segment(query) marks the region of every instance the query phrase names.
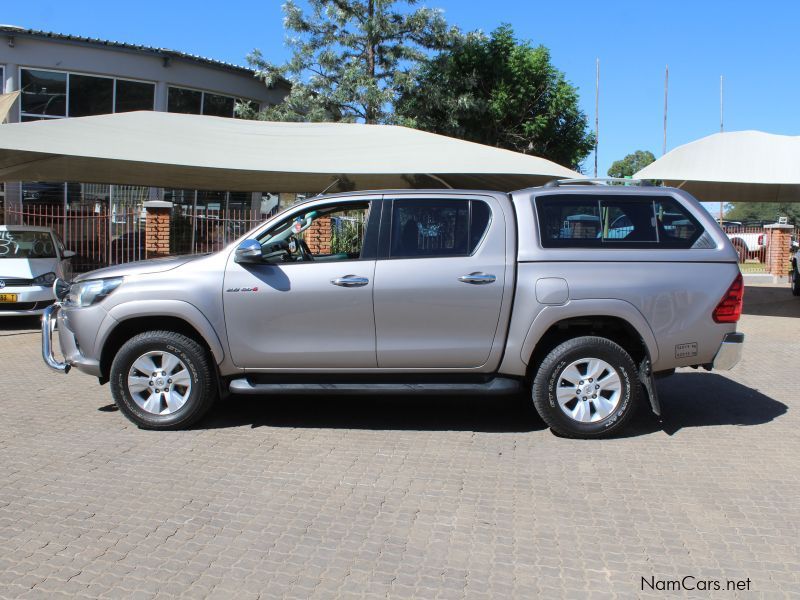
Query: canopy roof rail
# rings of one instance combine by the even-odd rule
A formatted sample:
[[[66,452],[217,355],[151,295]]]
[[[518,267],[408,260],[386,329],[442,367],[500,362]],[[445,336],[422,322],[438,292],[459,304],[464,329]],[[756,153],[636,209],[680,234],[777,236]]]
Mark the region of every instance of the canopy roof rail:
[[[639,186],[652,186],[653,184],[647,180],[612,177],[607,177],[603,178],[583,178],[561,179],[555,179],[546,183],[543,187],[558,187],[562,185],[586,184],[601,185],[607,185],[611,183],[616,183]]]

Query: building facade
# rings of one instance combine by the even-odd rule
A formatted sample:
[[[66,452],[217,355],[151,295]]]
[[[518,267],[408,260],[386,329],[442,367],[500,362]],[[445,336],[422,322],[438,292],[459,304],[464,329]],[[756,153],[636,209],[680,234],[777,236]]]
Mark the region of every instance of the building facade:
[[[250,69],[177,51],[0,25],[0,92],[20,91],[20,97],[7,117],[9,122],[67,118],[140,110],[150,110],[199,114],[235,118],[238,105],[245,104],[258,110],[281,102],[289,90],[288,82],[280,82],[270,89]],[[28,214],[57,214],[63,218],[66,241],[70,243],[69,218],[96,215],[108,220],[110,229],[100,243],[113,250],[114,240],[130,236],[136,212],[146,199],[173,202],[173,223],[181,224],[181,217],[218,219],[228,211],[249,211],[257,216],[274,210],[278,199],[262,192],[228,194],[223,190],[166,190],[158,188],[54,182],[21,182],[6,184],[0,199],[6,223],[22,222]],[[195,250],[197,232],[209,228],[207,222],[193,222],[182,227],[175,225],[176,244],[183,250]]]

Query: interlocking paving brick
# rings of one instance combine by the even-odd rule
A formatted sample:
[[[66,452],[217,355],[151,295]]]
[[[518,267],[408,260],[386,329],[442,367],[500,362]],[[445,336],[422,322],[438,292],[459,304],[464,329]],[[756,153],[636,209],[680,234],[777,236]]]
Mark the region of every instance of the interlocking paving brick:
[[[368,598],[663,597],[664,593],[642,588],[641,577],[751,580],[751,592],[784,597],[799,590],[800,399],[794,372],[800,362],[800,303],[786,288],[748,287],[741,329],[747,336],[744,361],[733,371],[722,374],[684,370],[658,383],[665,414],[660,422],[643,409],[623,438],[597,441],[563,440],[548,432],[525,399],[359,398],[235,398],[220,404],[198,428],[184,432],[139,431],[112,408],[108,388],[77,372],[64,377],[41,364],[36,322],[0,320],[0,598],[84,597],[300,598],[363,597]],[[748,592],[729,592],[726,597],[746,597]]]

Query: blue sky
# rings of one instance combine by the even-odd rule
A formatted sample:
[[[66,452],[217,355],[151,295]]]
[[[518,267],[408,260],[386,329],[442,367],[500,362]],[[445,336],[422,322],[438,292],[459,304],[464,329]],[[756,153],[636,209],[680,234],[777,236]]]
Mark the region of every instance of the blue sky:
[[[550,47],[554,64],[579,88],[583,109],[594,123],[595,58],[601,60],[600,138],[599,163],[601,176],[613,161],[637,149],[649,149],[659,157],[662,148],[664,67],[670,67],[668,149],[719,130],[719,76],[725,76],[725,130],[757,129],[784,134],[800,134],[800,70],[798,66],[800,2],[766,0],[756,3],[740,1],[676,0],[669,2],[616,1],[604,2],[574,0],[570,2],[445,0],[424,0],[419,4],[443,9],[449,22],[466,30],[479,29],[490,31],[504,21],[513,25],[519,37]],[[277,62],[286,57],[279,1],[258,2],[234,0],[210,3],[142,0],[134,2],[39,0],[35,2],[4,2],[0,21],[21,26],[171,48],[241,64],[250,50],[256,47]],[[586,159],[584,172],[592,173],[593,157]]]

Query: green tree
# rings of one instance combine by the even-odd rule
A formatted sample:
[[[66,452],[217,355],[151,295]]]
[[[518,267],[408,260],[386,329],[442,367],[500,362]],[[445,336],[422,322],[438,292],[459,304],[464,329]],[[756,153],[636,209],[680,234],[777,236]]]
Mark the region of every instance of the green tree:
[[[396,106],[398,122],[424,130],[547,158],[575,169],[593,148],[594,136],[587,131],[587,118],[578,105],[578,92],[552,64],[548,48],[516,40],[511,25],[502,25],[488,36],[477,31],[460,37],[451,47],[429,60],[421,69],[416,81],[404,87]]]
[[[655,161],[655,157],[652,152],[645,150],[638,150],[633,153],[626,155],[623,159],[613,162],[607,173],[609,177],[616,177],[620,178],[631,177],[637,172]]]
[[[292,51],[291,59],[280,67],[266,60],[257,49],[247,59],[267,85],[273,85],[280,76],[291,81],[292,89],[284,102],[261,113],[258,118],[289,121],[335,121],[381,123],[390,120],[391,108],[400,88],[410,87],[416,67],[430,51],[444,48],[457,33],[448,27],[440,11],[426,8],[410,9],[418,0],[308,0],[309,11],[302,10],[295,0],[288,0],[283,6],[285,27],[289,33],[288,43]]]
[[[795,224],[800,223],[800,204],[788,203],[766,202],[738,202],[727,204],[725,208],[725,219],[736,221],[762,221],[777,222],[780,217],[784,216],[788,217],[789,222]]]

